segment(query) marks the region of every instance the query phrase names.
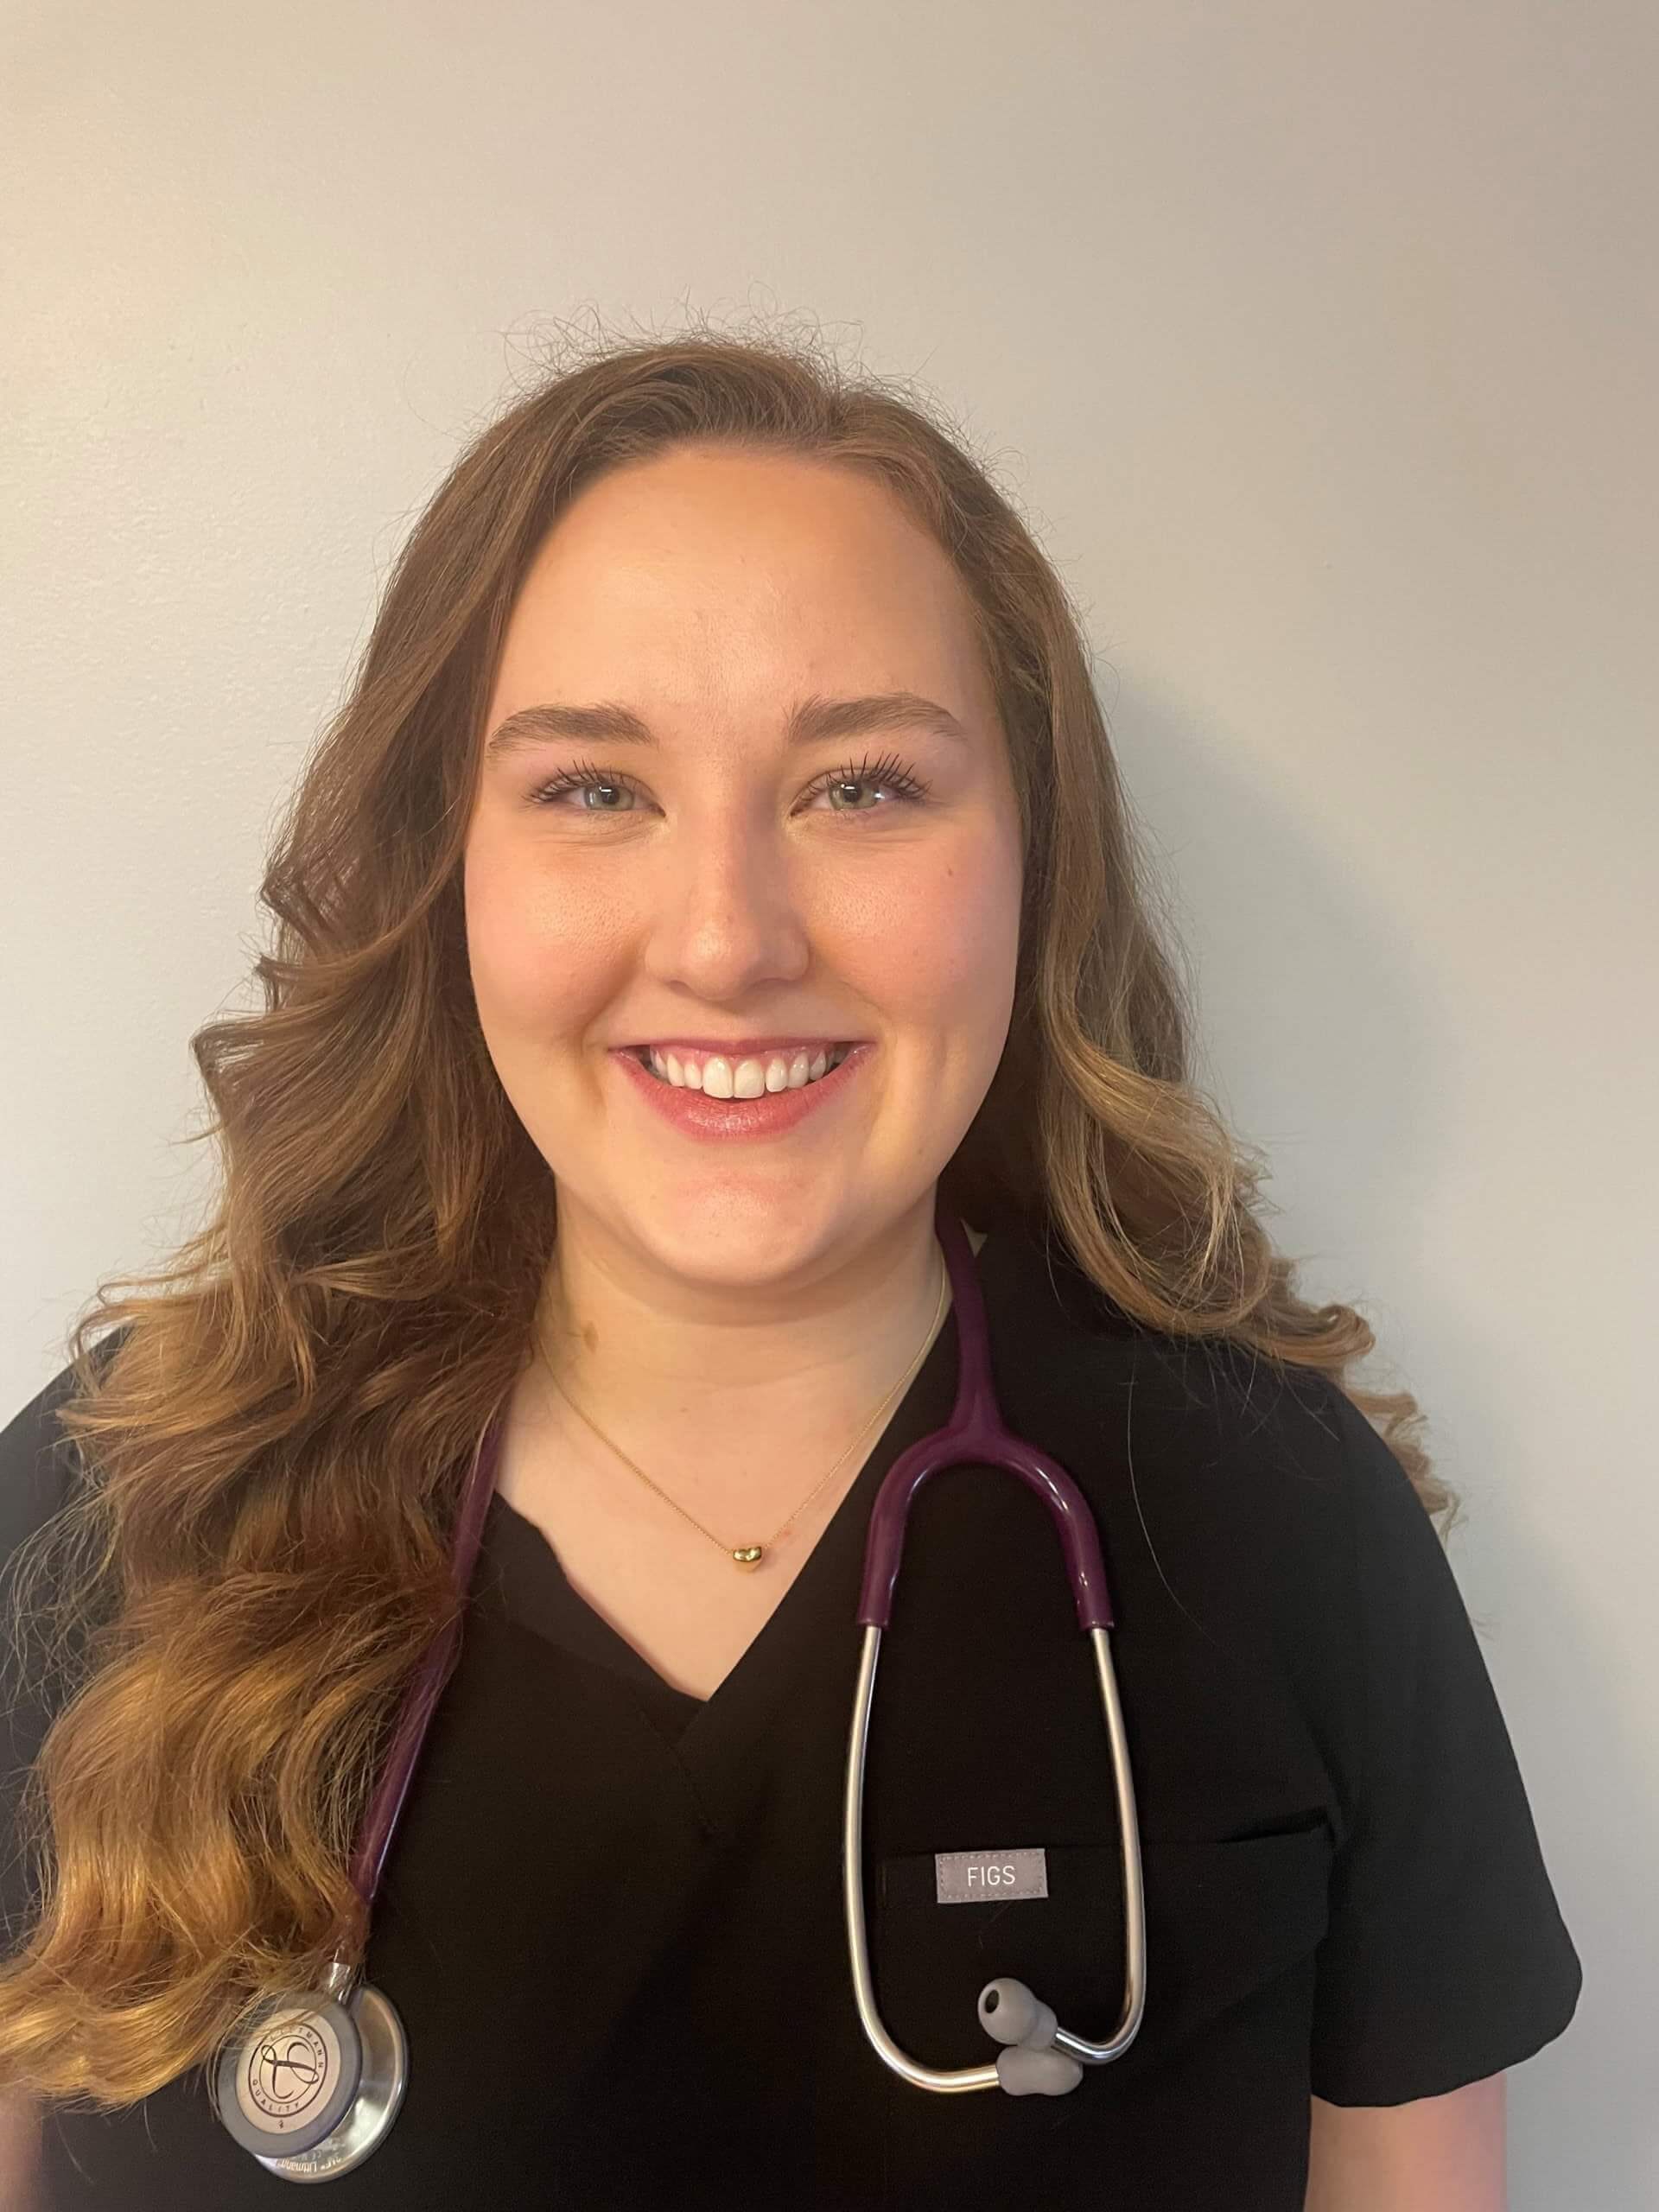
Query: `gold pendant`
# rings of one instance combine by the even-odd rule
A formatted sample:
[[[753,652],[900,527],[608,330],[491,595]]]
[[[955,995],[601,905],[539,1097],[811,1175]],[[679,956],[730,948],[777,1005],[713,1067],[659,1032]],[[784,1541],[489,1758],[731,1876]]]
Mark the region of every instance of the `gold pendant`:
[[[731,1554],[735,1564],[743,1571],[753,1571],[760,1564],[762,1558],[763,1548],[759,1546],[734,1548]]]

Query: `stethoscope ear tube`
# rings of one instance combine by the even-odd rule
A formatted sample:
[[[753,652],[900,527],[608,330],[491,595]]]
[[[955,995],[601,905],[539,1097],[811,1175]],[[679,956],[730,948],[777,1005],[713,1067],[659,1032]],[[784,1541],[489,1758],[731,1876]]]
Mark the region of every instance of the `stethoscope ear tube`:
[[[948,1427],[910,1446],[887,1472],[872,1512],[858,1618],[864,1631],[849,1740],[842,1834],[843,1896],[854,1997],[864,2033],[885,2063],[914,2086],[947,2094],[1000,2086],[1011,2094],[1064,2094],[1081,2080],[1080,2064],[1103,2064],[1122,2055],[1139,2032],[1146,1999],[1146,1936],[1142,1867],[1132,1767],[1110,1649],[1112,1613],[1096,1523],[1081,1490],[1053,1460],[1006,1429],[995,1401],[984,1305],[964,1230],[939,1199],[936,1224],[952,1281],[959,1357],[958,1394]],[[1091,1641],[1112,1767],[1122,1883],[1125,1992],[1118,2025],[1107,2041],[1096,2044],[1058,2025],[1052,2012],[1016,1981],[993,1982],[981,1993],[979,2019],[1004,2049],[995,2064],[941,2070],[912,2057],[893,2041],[880,2016],[869,1960],[863,1891],[863,1807],[868,1735],[882,1633],[890,1624],[910,1507],[923,1484],[938,1471],[957,1465],[995,1465],[1017,1477],[1045,1501],[1057,1528],[1079,1622]]]
[[[905,2051],[893,2038],[880,2016],[870,1962],[863,1886],[863,1807],[868,1734],[882,1630],[865,1626],[849,1733],[842,1833],[842,1888],[851,1976],[858,2016],[867,2038],[889,2068],[915,2087],[946,2094],[1001,2087],[1011,2094],[1063,2094],[1082,2078],[1078,2067],[1055,2063],[1058,2053],[1083,2064],[1104,2064],[1123,2055],[1137,2036],[1145,2008],[1146,1939],[1142,1867],[1131,1766],[1106,1629],[1090,1630],[1112,1762],[1120,1840],[1125,1971],[1123,2001],[1118,2024],[1108,2040],[1096,2044],[1059,2025],[1052,2012],[1019,1982],[992,1982],[981,1993],[977,2013],[987,2031],[1005,2046],[995,2063],[957,2069],[934,2069]]]
[[[862,1639],[849,1746],[842,1837],[843,1897],[855,2000],[864,2032],[879,2056],[896,2073],[916,2087],[947,2094],[998,2087],[999,2076],[995,2063],[964,2069],[931,2069],[903,2050],[889,2035],[878,2009],[870,1964],[863,1892],[862,1819],[868,1729],[882,1630],[876,1625],[867,1625]]]

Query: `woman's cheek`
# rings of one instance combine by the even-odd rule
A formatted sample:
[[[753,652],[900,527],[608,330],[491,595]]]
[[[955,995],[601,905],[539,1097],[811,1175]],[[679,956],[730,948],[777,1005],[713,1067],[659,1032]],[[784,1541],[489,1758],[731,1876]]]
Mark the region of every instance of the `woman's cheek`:
[[[998,1015],[998,994],[1012,991],[1017,958],[1020,897],[1019,866],[995,838],[986,838],[952,855],[908,868],[892,883],[882,911],[871,919],[868,939],[887,983],[872,996],[892,1004],[897,993],[918,1014],[960,1015],[965,1007],[977,1007],[988,1020]]]
[[[484,859],[468,871],[466,891],[468,957],[475,995],[481,1013],[507,1025],[561,1028],[584,964],[581,942],[584,927],[573,901],[546,882],[512,879]],[[591,916],[585,927],[591,941]]]

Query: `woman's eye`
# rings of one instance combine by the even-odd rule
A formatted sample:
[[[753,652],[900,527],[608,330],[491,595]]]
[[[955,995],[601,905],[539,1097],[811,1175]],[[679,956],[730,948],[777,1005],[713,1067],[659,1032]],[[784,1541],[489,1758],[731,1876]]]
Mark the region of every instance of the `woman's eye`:
[[[586,791],[594,788],[610,795],[631,795],[632,787],[628,779],[582,764],[558,772],[531,793],[531,804],[550,807],[563,792],[573,790]],[[608,804],[579,809],[576,810],[599,812],[627,810]]]
[[[873,764],[868,761],[838,769],[822,778],[809,790],[806,798],[834,795],[829,812],[875,814],[893,806],[917,804],[925,798],[929,785],[891,753]],[[552,808],[568,791],[600,792],[602,803],[578,807],[575,811],[624,813],[634,810],[612,802],[637,796],[632,779],[583,762],[559,771],[531,793],[531,804]],[[872,804],[859,804],[848,795],[865,789],[880,790],[890,796]]]
[[[929,786],[891,753],[872,765],[868,761],[836,771],[813,786],[810,797],[821,791],[838,794],[843,800],[849,792],[864,787],[881,790],[890,794],[888,799],[872,807],[849,804],[831,807],[832,812],[883,812],[893,804],[906,805],[918,803],[925,798]]]

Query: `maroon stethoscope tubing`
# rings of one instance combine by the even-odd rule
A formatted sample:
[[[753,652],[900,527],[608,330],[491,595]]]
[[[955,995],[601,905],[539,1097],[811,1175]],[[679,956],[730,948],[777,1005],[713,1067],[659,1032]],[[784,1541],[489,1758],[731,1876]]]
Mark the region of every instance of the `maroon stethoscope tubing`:
[[[996,1402],[991,1374],[988,1319],[976,1267],[964,1228],[939,1197],[936,1204],[936,1229],[950,1273],[958,1346],[958,1386],[951,1418],[944,1427],[918,1441],[898,1458],[884,1479],[872,1510],[857,1621],[861,1626],[888,1628],[910,1509],[924,1484],[934,1475],[956,1465],[994,1465],[1014,1475],[1044,1501],[1056,1525],[1081,1629],[1112,1628],[1114,1622],[1097,1529],[1085,1499],[1073,1479],[1052,1459],[1005,1427]]]

